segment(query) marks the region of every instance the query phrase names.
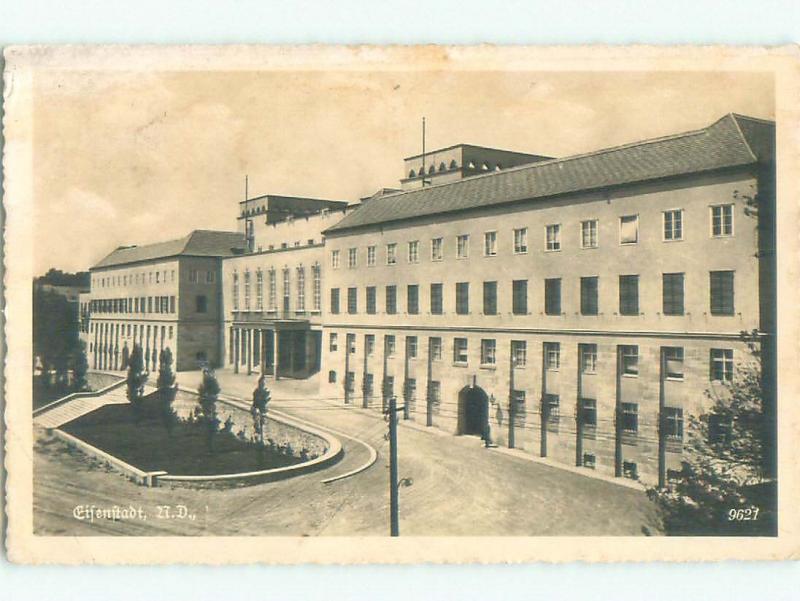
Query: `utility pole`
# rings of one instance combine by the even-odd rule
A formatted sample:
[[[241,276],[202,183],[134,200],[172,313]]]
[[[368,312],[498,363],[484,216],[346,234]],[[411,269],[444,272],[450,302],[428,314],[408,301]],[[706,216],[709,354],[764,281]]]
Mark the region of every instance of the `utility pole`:
[[[399,536],[399,492],[398,469],[397,438],[397,413],[404,408],[397,408],[397,401],[396,396],[392,395],[389,400],[389,407],[387,412],[389,421],[390,463],[390,536],[396,537]]]
[[[513,341],[512,344],[510,358],[509,394],[509,414],[508,448],[515,448],[515,430],[516,412],[515,389],[514,379],[515,373],[515,362],[513,345]]]

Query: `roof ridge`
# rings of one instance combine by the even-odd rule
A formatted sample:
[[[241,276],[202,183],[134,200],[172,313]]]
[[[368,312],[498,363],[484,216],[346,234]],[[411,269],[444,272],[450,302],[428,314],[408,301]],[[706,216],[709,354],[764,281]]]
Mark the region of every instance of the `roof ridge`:
[[[775,126],[775,121],[773,120],[760,118],[742,114],[740,113],[732,112],[728,114],[738,119],[747,120],[757,122],[767,125]]]
[[[746,148],[748,152],[755,161],[759,160],[758,159],[753,149],[752,149],[747,137],[742,130],[738,120],[735,115],[735,113],[730,113],[725,117],[733,121],[734,125]]]

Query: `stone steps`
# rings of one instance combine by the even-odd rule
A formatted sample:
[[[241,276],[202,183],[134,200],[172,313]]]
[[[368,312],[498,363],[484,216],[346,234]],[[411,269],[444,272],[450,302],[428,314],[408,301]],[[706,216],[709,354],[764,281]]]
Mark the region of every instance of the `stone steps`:
[[[106,405],[128,403],[125,386],[121,386],[108,391],[100,396],[76,397],[39,414],[34,417],[34,424],[46,428],[55,428],[89,413]],[[156,388],[145,386],[145,394],[150,394]]]

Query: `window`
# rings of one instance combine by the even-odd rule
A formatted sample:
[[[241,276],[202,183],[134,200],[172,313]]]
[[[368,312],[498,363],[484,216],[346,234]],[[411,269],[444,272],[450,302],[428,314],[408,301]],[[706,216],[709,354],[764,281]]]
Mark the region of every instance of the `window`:
[[[629,376],[638,376],[639,372],[638,361],[639,363],[638,346],[634,345],[623,345],[619,347],[620,361],[620,366],[622,375]]]
[[[546,244],[545,249],[548,251],[557,251],[561,250],[561,243],[560,238],[561,228],[560,224],[552,224],[546,226]]]
[[[385,286],[385,310],[387,314],[397,314],[397,307],[396,286],[392,285]]]
[[[338,352],[338,333],[330,333],[329,340],[329,352]]]
[[[595,454],[591,453],[584,453],[582,459],[582,465],[589,469],[596,469],[596,458]]]
[[[481,365],[486,366],[494,366],[496,363],[496,340],[492,339],[481,339]]]
[[[630,479],[637,480],[638,478],[638,467],[635,462],[623,461],[622,467],[623,469],[623,476]]]
[[[288,268],[283,268],[283,311],[289,311],[290,307],[290,297],[291,293],[290,286],[290,273]]]
[[[638,433],[638,403],[621,403],[621,427],[623,431],[629,433]]]
[[[723,205],[711,206],[712,237],[724,237],[733,235],[733,204],[727,204]]]
[[[581,248],[585,249],[592,248],[597,248],[598,244],[598,220],[586,220],[581,222]]]
[[[679,440],[683,440],[683,411],[681,408],[667,407],[663,407],[662,421],[664,434],[668,439]]]
[[[244,276],[244,307],[245,311],[250,311],[251,287],[251,275],[249,271],[245,271]]]
[[[268,298],[269,306],[269,310],[275,311],[277,307],[277,289],[276,272],[274,269],[270,269],[269,274],[269,294]]]
[[[170,296],[169,299],[169,312],[174,314],[176,311],[176,297],[174,296]]]
[[[157,271],[155,275],[156,275],[156,283],[160,283],[160,272]]]
[[[340,251],[338,250],[332,250],[331,253],[331,266],[334,270],[339,268],[340,258]]]
[[[239,310],[239,277],[237,272],[234,272],[232,279],[232,289],[233,307],[234,311]]]
[[[433,238],[431,241],[431,261],[441,261],[443,258],[443,240],[440,236],[439,238]]]
[[[458,235],[457,240],[457,258],[468,258],[469,254],[469,234],[464,234],[462,235]]]
[[[191,269],[189,272],[189,278],[188,278],[190,283],[197,283],[198,279],[198,271],[195,269]],[[151,271],[149,274],[149,282],[152,283],[153,278],[153,274]]]
[[[580,401],[580,417],[582,425],[588,427],[596,427],[597,423],[597,414],[596,399],[581,398]]]
[[[357,314],[357,287],[349,287],[347,291],[347,310],[348,314]]]
[[[340,296],[338,288],[332,288],[330,291],[330,312],[333,314],[339,314],[340,308]]]
[[[732,440],[732,419],[730,415],[716,414],[713,413],[709,415],[709,441],[715,444],[719,444],[727,446],[731,444]]]
[[[387,253],[387,265],[395,265],[397,261],[396,253],[397,249],[397,243],[391,243],[386,245]]]
[[[410,241],[408,244],[408,263],[419,263],[419,241]]]
[[[734,315],[734,271],[710,271],[710,310],[712,315]]]
[[[456,285],[456,313],[460,315],[465,315],[469,313],[469,282],[458,282]]]
[[[169,326],[169,339],[172,339],[174,334],[174,331],[173,326]]]
[[[215,279],[215,275],[213,271],[207,271],[206,276],[206,283],[213,283]],[[166,283],[166,272],[165,270],[164,276],[164,280]]]
[[[263,311],[263,273],[260,269],[257,271],[256,284],[256,311]]]
[[[348,353],[353,354],[356,352],[356,335],[351,333],[346,333],[346,348]]]
[[[441,384],[439,381],[435,381],[431,380],[428,387],[428,399],[432,407],[437,413],[440,406],[441,400]]]
[[[711,372],[711,380],[726,383],[730,383],[733,379],[733,372],[734,368],[733,359],[733,349],[711,349],[711,358],[710,362]]]
[[[497,281],[490,281],[488,282],[483,282],[483,311],[484,315],[497,315]]]
[[[555,394],[545,394],[543,400],[543,409],[545,416],[547,429],[551,431],[557,432],[560,419],[560,402],[559,395]]]
[[[598,315],[598,277],[594,276],[580,277],[580,310],[582,315]]]
[[[321,271],[319,265],[315,265],[312,267],[313,287],[313,311],[321,311]]]
[[[663,347],[662,351],[664,371],[664,378],[674,380],[682,380],[684,376],[684,349],[681,347]]]
[[[376,314],[376,286],[368,286],[366,289],[366,310],[367,314]]]
[[[348,393],[353,393],[355,389],[355,373],[352,371],[347,371],[345,375],[345,388]]]
[[[418,340],[416,336],[406,336],[406,353],[408,358],[411,359],[417,358],[418,354]]]
[[[468,342],[466,338],[454,338],[454,342],[453,346],[454,352],[453,359],[454,363],[463,364],[467,364],[468,360]]]
[[[394,356],[396,351],[396,341],[394,335],[386,335],[384,340],[385,344],[386,356]]]
[[[375,340],[375,334],[366,334],[365,337],[365,355],[370,356],[374,354]]]
[[[526,366],[527,362],[527,346],[526,341],[512,340],[511,343],[511,358],[513,367],[521,368]]]
[[[147,313],[153,313],[153,297],[147,297]]]
[[[620,227],[619,236],[620,244],[636,244],[639,240],[638,215],[631,215],[629,216],[624,216],[620,217]]]
[[[639,275],[621,275],[619,278],[619,311],[621,315],[639,315],[639,296],[638,291]]]
[[[678,209],[679,210],[671,210],[663,212],[663,239],[666,241],[671,241],[682,240],[682,210]]]
[[[525,315],[528,313],[527,298],[528,280],[512,280],[512,312],[516,315]]]
[[[198,295],[196,298],[196,313],[207,313],[207,297],[204,295]]]
[[[374,378],[373,374],[369,373],[365,373],[363,383],[363,393],[366,398],[370,398],[374,392]]]
[[[440,283],[432,283],[430,286],[430,312],[434,315],[439,315],[443,314],[443,285]]]
[[[664,315],[684,315],[684,273],[666,273],[662,275],[662,289],[663,311]]]
[[[415,315],[419,313],[419,286],[415,284],[409,284],[407,287],[407,314]]]
[[[561,315],[561,279],[558,278],[545,279],[545,313],[548,315]]]
[[[496,256],[497,252],[497,233],[493,231],[491,232],[486,232],[484,235],[484,256]]]
[[[383,395],[386,400],[394,395],[394,375],[385,375],[383,381]]]
[[[357,268],[357,248],[348,248],[348,268]]]
[[[429,337],[429,348],[430,356],[431,360],[442,360],[442,339],[439,337]]]
[[[376,248],[373,244],[367,247],[367,266],[372,267],[370,266],[375,266],[376,262]]]
[[[545,369],[551,371],[558,371],[560,367],[560,344],[552,342],[544,342],[544,357]]]
[[[595,374],[597,365],[597,344],[579,344],[579,363],[580,373],[585,374]]]
[[[527,240],[527,228],[519,228],[513,230],[513,234],[514,254],[523,254],[527,253],[528,249]]]

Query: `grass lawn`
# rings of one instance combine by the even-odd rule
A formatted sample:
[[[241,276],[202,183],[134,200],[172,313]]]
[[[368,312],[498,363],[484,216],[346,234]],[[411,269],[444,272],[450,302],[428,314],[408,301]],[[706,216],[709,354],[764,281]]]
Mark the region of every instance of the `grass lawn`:
[[[64,425],[61,429],[97,447],[134,466],[146,471],[164,470],[173,475],[210,475],[254,471],[276,468],[299,463],[301,459],[248,442],[241,440],[231,433],[220,430],[214,437],[213,453],[209,452],[206,429],[202,424],[178,421],[169,434],[159,414],[158,397],[155,393],[144,399],[144,408],[140,420],[136,420],[131,406],[127,404],[108,405]]]

